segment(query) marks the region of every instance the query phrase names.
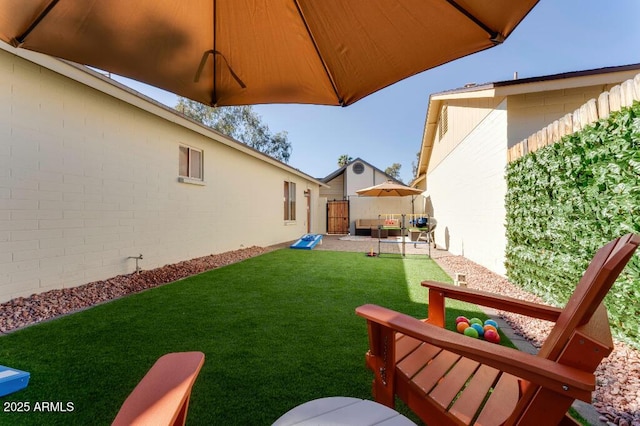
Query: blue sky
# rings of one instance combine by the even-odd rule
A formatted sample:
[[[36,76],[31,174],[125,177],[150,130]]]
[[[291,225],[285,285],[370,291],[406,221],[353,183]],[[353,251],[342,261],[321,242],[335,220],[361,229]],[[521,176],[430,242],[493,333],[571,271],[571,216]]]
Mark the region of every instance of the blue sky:
[[[404,80],[369,96],[348,107],[301,105],[262,105],[254,107],[273,132],[287,131],[293,148],[289,164],[314,177],[324,177],[337,169],[337,160],[340,155],[347,154],[354,158],[359,157],[382,170],[394,163],[401,163],[400,178],[407,183],[412,179],[411,166],[420,147],[430,94],[461,87],[468,83],[486,83],[512,79],[515,71],[522,78],[605,67],[640,63],[640,0],[542,0],[502,45],[452,62]],[[125,84],[169,106],[176,106],[177,96],[124,79]]]

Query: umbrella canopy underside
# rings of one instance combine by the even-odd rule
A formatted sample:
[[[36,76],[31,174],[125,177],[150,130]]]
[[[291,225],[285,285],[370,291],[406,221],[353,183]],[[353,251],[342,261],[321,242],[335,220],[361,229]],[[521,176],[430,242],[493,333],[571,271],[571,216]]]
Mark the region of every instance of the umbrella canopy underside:
[[[126,76],[209,105],[239,105],[269,103],[299,103],[337,105],[348,105],[399,80],[466,55],[489,48],[504,40],[535,5],[538,0],[397,0],[195,0],[185,1],[163,0],[3,0],[0,4],[0,39],[11,44]]]
[[[357,194],[361,196],[380,197],[401,197],[411,195],[418,195],[422,193],[422,190],[399,184],[392,181],[388,181],[383,183],[356,191]]]

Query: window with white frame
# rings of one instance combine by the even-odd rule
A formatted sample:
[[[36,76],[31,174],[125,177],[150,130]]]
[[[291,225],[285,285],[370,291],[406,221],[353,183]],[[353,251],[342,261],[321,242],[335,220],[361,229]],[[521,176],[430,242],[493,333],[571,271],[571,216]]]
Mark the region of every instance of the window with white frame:
[[[284,183],[284,221],[292,221],[296,220],[296,184],[292,182],[286,181]]]
[[[203,151],[182,145],[179,148],[179,176],[181,177],[199,180],[203,180]]]

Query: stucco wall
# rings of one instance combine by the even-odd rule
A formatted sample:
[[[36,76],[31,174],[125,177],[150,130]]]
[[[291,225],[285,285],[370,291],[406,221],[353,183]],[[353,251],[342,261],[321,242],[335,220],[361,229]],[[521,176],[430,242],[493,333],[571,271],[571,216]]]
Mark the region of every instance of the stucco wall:
[[[451,253],[463,256],[490,269],[495,272],[504,275],[504,252],[506,245],[504,222],[505,218],[504,199],[506,188],[504,177],[504,168],[506,164],[507,128],[506,101],[483,119],[475,128],[436,168],[429,173],[427,180],[427,192],[434,216],[438,221],[436,232],[436,243],[442,247],[447,247]]]
[[[353,169],[354,163],[345,169],[345,188],[346,196],[357,196],[356,191],[385,182],[387,181],[388,177],[365,163],[361,163],[364,165],[364,169],[363,173],[359,174],[354,173]]]
[[[132,96],[124,91],[120,100],[0,49],[0,301],[57,288],[70,287],[135,271],[135,261],[126,257],[142,254],[141,268],[148,269],[192,258],[256,245],[263,246],[295,239],[306,232],[307,225],[305,189],[311,188],[312,231],[318,232],[318,184],[287,168],[277,167],[259,154],[251,155],[234,148],[235,142],[219,143],[208,136],[214,134],[177,117],[172,122],[121,100]],[[178,148],[181,143],[204,151],[204,186],[178,182]],[[283,218],[283,187],[285,179],[296,183],[296,222],[285,222]],[[64,68],[64,64],[56,60],[56,66]]]
[[[411,207],[411,196],[403,197],[356,197],[350,197],[350,210],[352,222],[358,219],[376,219],[380,215],[392,215],[409,214],[412,212]],[[418,205],[420,202],[416,201],[416,213],[418,210]],[[422,196],[418,196],[417,199],[422,199]]]
[[[441,162],[445,160],[448,154],[456,148],[464,139],[502,100],[491,98],[475,98],[471,99],[452,99],[444,101],[447,106],[447,111],[448,131],[440,138],[439,131],[436,130],[434,137],[435,138],[433,148],[429,162],[429,172],[437,167]],[[438,121],[443,120],[440,115]]]
[[[509,104],[509,125],[508,134],[510,147],[516,144],[547,125],[569,113],[571,113],[591,99],[597,99],[601,93],[610,89],[614,84],[607,85],[597,85],[582,87],[553,90],[513,95],[508,98]]]

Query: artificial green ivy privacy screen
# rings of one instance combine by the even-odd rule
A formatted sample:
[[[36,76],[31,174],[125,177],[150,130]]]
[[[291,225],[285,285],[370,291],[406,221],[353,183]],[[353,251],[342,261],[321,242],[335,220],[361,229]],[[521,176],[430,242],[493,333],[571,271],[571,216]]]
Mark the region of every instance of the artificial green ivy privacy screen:
[[[510,281],[540,296],[550,303],[564,306],[596,250],[612,239],[630,232],[640,233],[640,103],[635,102],[630,108],[626,108],[556,143],[529,154],[509,164],[506,173],[508,190],[506,199],[507,231],[506,270]],[[616,335],[640,348],[640,253],[636,253],[606,298],[611,323]]]

